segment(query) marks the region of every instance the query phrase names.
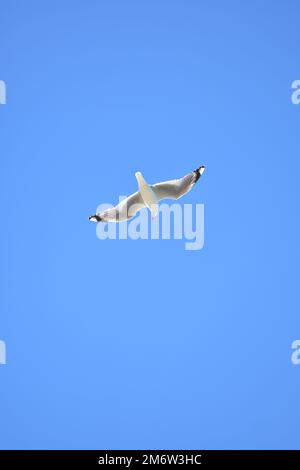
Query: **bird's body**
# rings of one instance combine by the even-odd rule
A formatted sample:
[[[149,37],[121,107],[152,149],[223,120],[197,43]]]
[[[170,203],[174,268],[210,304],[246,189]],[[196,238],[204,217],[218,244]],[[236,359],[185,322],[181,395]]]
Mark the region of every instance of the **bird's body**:
[[[149,208],[152,214],[152,218],[156,216],[158,212],[158,206],[157,204],[159,200],[157,196],[150,185],[147,183],[140,172],[137,172],[135,175],[138,182],[139,190],[141,196],[145,205]]]
[[[154,185],[149,185],[145,180],[142,174],[138,171],[135,175],[139,186],[139,191],[135,193],[123,200],[116,206],[101,213],[90,216],[89,220],[96,222],[118,222],[130,219],[140,210],[145,207],[149,208],[152,214],[152,218],[156,216],[158,212],[158,202],[163,199],[178,199],[190,191],[206,169],[202,166],[183,177],[179,179],[162,182]]]

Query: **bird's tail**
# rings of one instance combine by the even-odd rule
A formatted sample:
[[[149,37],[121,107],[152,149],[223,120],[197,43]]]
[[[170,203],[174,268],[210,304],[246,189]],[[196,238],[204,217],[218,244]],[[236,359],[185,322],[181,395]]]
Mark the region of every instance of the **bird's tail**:
[[[200,177],[201,177],[205,170],[205,166],[203,165],[198,168],[194,170],[195,175],[196,173],[196,178],[195,182],[197,182]]]
[[[96,214],[94,215],[89,216],[89,220],[93,222],[100,222],[102,220],[100,216]]]

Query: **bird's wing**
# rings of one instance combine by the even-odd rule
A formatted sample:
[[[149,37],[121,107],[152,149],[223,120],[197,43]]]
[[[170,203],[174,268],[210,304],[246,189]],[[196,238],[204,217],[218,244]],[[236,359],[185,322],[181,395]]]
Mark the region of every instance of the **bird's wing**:
[[[130,219],[140,210],[145,206],[142,198],[139,192],[137,192],[126,198],[122,200],[119,204],[112,208],[106,210],[97,215],[100,217],[100,221],[107,222],[118,222]]]
[[[205,168],[204,166],[199,167],[199,168],[179,179],[162,182],[151,186],[151,187],[158,199],[178,199],[190,191],[203,173]]]

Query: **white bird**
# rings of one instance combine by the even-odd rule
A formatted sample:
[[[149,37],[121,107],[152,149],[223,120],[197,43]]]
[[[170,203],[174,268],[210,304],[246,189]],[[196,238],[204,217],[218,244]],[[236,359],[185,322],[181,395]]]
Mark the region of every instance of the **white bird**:
[[[88,220],[95,222],[118,222],[130,219],[135,216],[138,211],[145,207],[149,208],[153,218],[158,214],[158,202],[163,199],[178,199],[190,191],[204,172],[205,168],[204,166],[200,166],[200,167],[181,178],[150,185],[145,180],[140,172],[136,172],[135,174],[138,184],[139,190],[122,201],[117,205],[100,213],[90,216]]]

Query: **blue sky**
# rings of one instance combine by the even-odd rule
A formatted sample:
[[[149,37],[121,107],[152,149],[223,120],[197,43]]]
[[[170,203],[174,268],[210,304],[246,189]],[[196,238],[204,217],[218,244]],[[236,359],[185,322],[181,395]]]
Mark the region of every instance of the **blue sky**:
[[[1,0],[0,33],[0,79],[7,83],[7,105],[0,105],[1,284],[0,337],[7,345],[7,364],[0,366],[0,447],[4,449],[129,449],[299,448],[299,400],[300,366],[291,365],[291,342],[300,338],[299,303],[299,176],[300,172],[299,143],[300,106],[291,104],[291,82],[299,78],[299,3],[295,1],[119,1],[30,1]],[[183,202],[205,204],[205,245],[202,251],[185,251],[181,240],[99,240],[87,218],[101,202],[115,202],[119,194],[129,194],[137,189],[133,172],[140,170],[150,182],[181,176],[203,163],[207,167],[203,178]]]

